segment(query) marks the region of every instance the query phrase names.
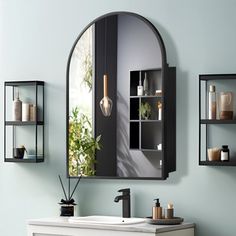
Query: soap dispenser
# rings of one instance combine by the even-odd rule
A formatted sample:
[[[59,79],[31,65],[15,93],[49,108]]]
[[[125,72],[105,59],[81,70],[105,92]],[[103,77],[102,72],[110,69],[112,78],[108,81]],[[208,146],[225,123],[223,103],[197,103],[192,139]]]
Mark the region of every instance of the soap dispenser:
[[[160,204],[158,197],[157,199],[154,199],[154,205],[152,211],[152,217],[154,220],[159,219],[163,218],[162,217],[162,206],[161,208]]]

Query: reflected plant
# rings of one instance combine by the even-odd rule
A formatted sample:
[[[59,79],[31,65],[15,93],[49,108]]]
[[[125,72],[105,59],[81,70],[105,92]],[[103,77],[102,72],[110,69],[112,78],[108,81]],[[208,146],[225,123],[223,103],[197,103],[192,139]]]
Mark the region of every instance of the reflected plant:
[[[87,116],[80,112],[79,108],[77,107],[72,110],[70,118],[69,125],[69,172],[70,176],[78,176],[81,174],[85,176],[91,176],[95,175],[95,169],[94,164],[95,166],[96,161],[95,157],[96,151],[101,149],[101,143],[100,145],[101,138],[101,134],[94,139],[92,132],[92,127],[91,122]]]
[[[83,83],[89,88],[89,92],[93,91],[92,90],[92,57],[90,53],[88,51],[88,53],[85,57],[83,64],[84,68],[84,72]]]
[[[149,103],[147,102],[143,103],[142,102],[139,110],[139,111],[142,119],[146,119],[146,120],[150,118],[151,114],[151,107]]]

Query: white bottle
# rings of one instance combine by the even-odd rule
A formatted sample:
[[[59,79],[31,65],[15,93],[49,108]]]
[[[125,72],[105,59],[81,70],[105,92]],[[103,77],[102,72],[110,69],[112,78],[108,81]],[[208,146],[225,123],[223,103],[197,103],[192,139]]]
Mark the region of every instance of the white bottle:
[[[149,95],[148,94],[148,85],[147,74],[145,71],[144,83],[143,84],[143,88],[145,96]]]
[[[22,106],[22,121],[30,121],[30,104],[26,103],[23,103]]]
[[[16,97],[13,101],[13,121],[22,121],[22,103],[20,99],[19,98],[19,91],[18,89],[16,93]]]
[[[139,81],[139,85],[137,87],[137,94],[138,96],[142,96],[143,94],[143,88],[141,78],[141,72],[140,70]]]
[[[216,103],[216,99],[215,86],[214,85],[210,85],[209,89],[208,102],[208,118],[211,119],[216,119],[216,110],[217,108]]]
[[[159,108],[158,111],[158,120],[161,120],[162,118],[162,108]]]

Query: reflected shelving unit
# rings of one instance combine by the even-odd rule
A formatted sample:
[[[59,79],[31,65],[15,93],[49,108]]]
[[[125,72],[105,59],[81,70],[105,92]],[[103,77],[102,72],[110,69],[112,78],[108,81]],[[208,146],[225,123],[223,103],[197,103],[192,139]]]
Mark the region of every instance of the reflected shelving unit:
[[[4,83],[4,162],[15,162],[36,163],[44,161],[44,81],[8,81]],[[13,119],[13,102],[16,96],[16,90],[20,91],[19,92],[19,97],[22,102],[34,107],[34,114],[25,121],[20,120],[15,122]],[[14,154],[14,150],[22,145],[25,147],[27,152],[25,152],[23,158],[18,157]]]
[[[129,121],[130,125],[129,136],[129,144],[130,150],[140,151],[144,153],[151,153],[159,159],[159,167],[162,171],[162,179],[166,178],[170,172],[175,170],[176,141],[175,126],[175,116],[176,112],[175,93],[176,88],[175,75],[175,68],[168,67],[165,78],[165,82],[163,82],[163,74],[165,70],[160,68],[130,71],[130,95],[129,99],[130,106]],[[137,86],[139,85],[141,77],[141,83],[143,86],[145,74],[147,75],[148,83],[148,95],[137,96]],[[143,103],[148,103],[151,108],[151,116],[147,119],[143,119],[141,115],[140,108]],[[162,105],[161,113],[159,115],[158,104]],[[157,89],[159,93],[156,93]]]
[[[162,120],[158,120],[158,109],[155,107],[158,101],[162,102],[162,95],[155,95],[155,91],[162,88],[162,83],[160,73],[161,75],[161,69],[151,69],[153,70],[133,71],[130,72],[130,149],[134,149],[144,151],[157,151],[161,152],[162,151],[157,149],[157,145],[161,144],[161,140]],[[137,87],[139,84],[139,78],[141,75],[141,80],[143,85],[144,77],[144,73],[146,73],[148,78],[149,86],[149,94],[140,96],[137,95]],[[150,118],[146,120],[141,118],[141,115],[139,109],[142,103],[148,103],[151,107],[151,114]]]
[[[208,95],[209,85],[216,85],[216,91],[218,97],[220,92],[231,91],[236,95],[236,74],[203,74],[199,76],[199,165],[212,166],[236,166],[236,147],[234,142],[236,135],[236,130],[235,101],[234,104],[234,116],[232,120],[219,120],[219,106],[217,106],[217,115],[216,119],[208,119]],[[230,153],[230,161],[209,161],[207,152],[208,148],[216,147],[221,148],[222,145],[229,145]],[[217,102],[219,101],[217,98]]]

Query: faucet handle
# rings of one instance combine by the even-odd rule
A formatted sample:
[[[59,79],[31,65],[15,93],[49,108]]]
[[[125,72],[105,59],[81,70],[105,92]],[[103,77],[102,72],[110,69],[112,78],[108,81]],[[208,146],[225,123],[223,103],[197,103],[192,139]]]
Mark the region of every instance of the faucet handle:
[[[125,195],[129,195],[130,193],[130,188],[125,188],[127,189],[122,189],[118,190],[118,192],[122,192],[124,196]]]

